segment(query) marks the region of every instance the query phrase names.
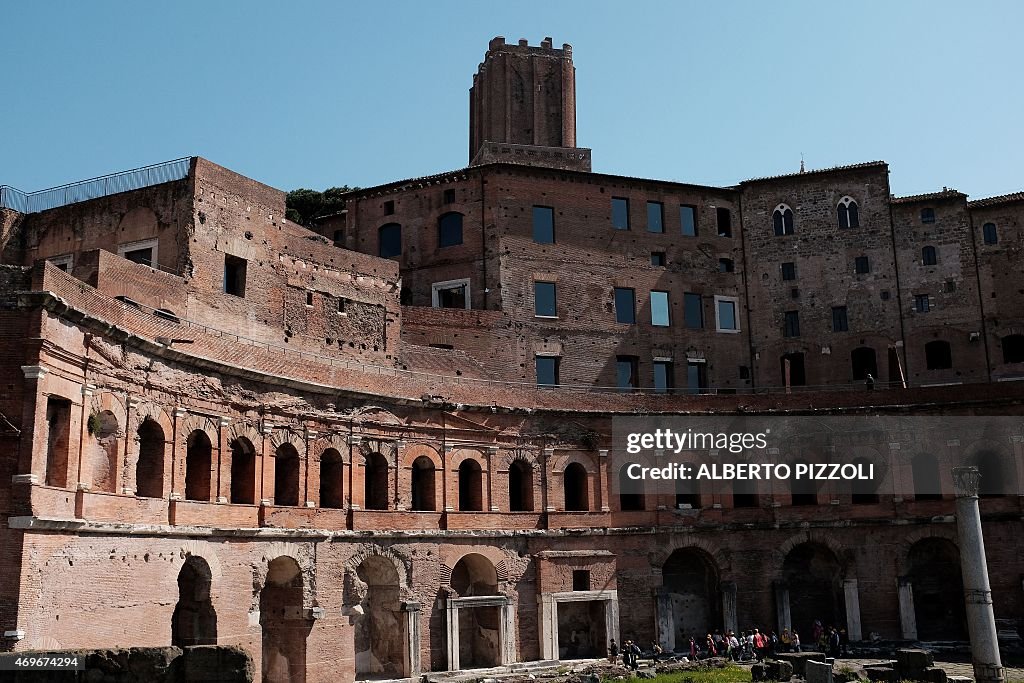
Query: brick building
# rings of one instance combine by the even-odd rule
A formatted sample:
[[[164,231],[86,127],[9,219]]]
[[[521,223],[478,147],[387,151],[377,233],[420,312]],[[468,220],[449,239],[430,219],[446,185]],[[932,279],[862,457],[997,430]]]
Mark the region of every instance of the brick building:
[[[1020,548],[1024,431],[919,440],[892,430],[832,454],[843,462],[866,459],[886,469],[878,488],[865,492],[829,483],[809,492],[765,484],[742,492],[725,485],[639,495],[618,494],[611,424],[621,415],[1020,415],[1024,395],[1013,380],[1024,376],[1024,288],[1016,267],[1024,194],[973,201],[955,191],[895,199],[882,162],[754,180],[720,188],[593,173],[589,149],[576,147],[574,70],[570,47],[492,41],[472,87],[469,167],[350,193],[345,210],[308,228],[286,221],[285,194],[196,157],[30,194],[3,187],[0,204],[0,541],[0,649],[236,643],[251,652],[266,682],[415,677],[419,672],[600,655],[608,638],[658,639],[671,648],[702,629],[808,626],[816,618],[847,625],[852,638],[956,639],[964,636],[949,465],[969,457],[989,481],[982,504],[997,617],[1006,634],[1019,630],[1024,618],[1024,557]]]

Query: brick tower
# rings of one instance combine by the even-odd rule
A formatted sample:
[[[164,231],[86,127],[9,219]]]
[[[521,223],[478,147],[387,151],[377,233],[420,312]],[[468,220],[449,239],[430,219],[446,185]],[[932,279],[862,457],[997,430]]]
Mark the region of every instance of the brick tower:
[[[575,75],[571,46],[565,43],[560,50],[553,48],[551,37],[545,38],[539,47],[531,47],[524,38],[516,45],[506,44],[504,36],[491,39],[487,52],[474,77],[470,93],[470,165],[501,161],[589,171],[591,167],[590,149],[576,148]]]

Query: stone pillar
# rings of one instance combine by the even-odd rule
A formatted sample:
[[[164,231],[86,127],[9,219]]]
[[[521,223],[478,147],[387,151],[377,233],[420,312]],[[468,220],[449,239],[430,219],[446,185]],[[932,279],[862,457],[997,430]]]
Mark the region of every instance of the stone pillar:
[[[614,639],[621,644],[619,629],[619,611],[617,597],[617,591],[612,591],[613,597],[605,602],[606,638],[609,640]]]
[[[546,474],[551,472],[551,468],[554,454],[554,448],[544,448],[542,451],[542,466]],[[544,512],[552,512],[556,511],[556,507],[552,502],[550,498],[549,485],[542,488],[542,503]],[[561,507],[564,511],[565,507],[565,502],[563,498]],[[564,478],[561,489],[564,491]],[[557,646],[556,649],[556,656],[552,659],[557,659]],[[564,476],[564,470],[562,474]]]
[[[264,506],[272,505],[275,502],[272,497],[275,489],[275,465],[271,458],[271,447],[270,438],[273,432],[273,425],[263,423],[261,431],[263,436],[260,460],[260,480],[259,505]]]
[[[319,483],[320,479],[319,458],[314,455],[313,444],[318,436],[318,432],[307,426],[305,430],[305,456],[300,458],[301,489],[298,504],[308,508],[319,507]]]
[[[495,461],[497,457],[498,447],[489,447],[486,449],[487,475],[487,489],[486,487],[487,503],[485,508],[493,512],[499,511],[499,507],[495,503],[493,494]],[[506,481],[506,489],[507,487],[507,479]]]
[[[663,592],[657,594],[655,599],[656,603],[656,633],[659,643],[666,652],[673,652],[675,648],[675,621],[671,597],[669,594]]]
[[[20,456],[17,472],[21,477],[21,483],[47,483],[47,471],[50,467],[47,461],[48,440],[47,399],[43,392],[44,380],[49,371],[46,367],[35,365],[20,366],[25,379],[25,388],[22,417],[22,429],[20,447]],[[71,476],[67,474],[64,482],[56,481],[58,486],[72,487]],[[71,451],[70,442],[72,435],[69,428],[69,446],[67,450]],[[87,402],[83,398],[82,405]],[[76,434],[76,441],[80,440]]]
[[[540,604],[539,627],[540,652],[541,660],[558,660],[558,632],[557,603],[551,593],[542,593],[537,597]]]
[[[407,468],[404,465],[405,456],[404,452],[406,445],[405,440],[399,439],[394,442],[395,452],[395,484],[393,493],[394,503],[394,509],[402,511],[410,508],[406,503],[406,499],[403,495],[403,489],[407,496],[410,492],[411,480],[411,468]],[[408,470],[408,476],[402,476]]]
[[[607,484],[608,478],[608,449],[601,449],[599,453],[597,473],[597,482],[595,489],[598,499],[591,504],[591,509],[598,509],[603,512],[610,512],[609,499],[609,488]],[[600,507],[596,507],[599,503]]]
[[[788,587],[785,583],[776,582],[774,588],[777,613],[778,630],[780,633],[785,630],[792,630],[789,592]]]
[[[185,484],[184,486],[185,462],[187,454],[187,434],[183,439],[183,427],[182,423],[187,416],[188,412],[185,408],[176,407],[172,414],[174,423],[173,432],[174,443],[172,451],[171,484],[169,496],[170,500],[179,500],[184,498]]]
[[[229,428],[231,421],[231,417],[221,416],[218,422],[218,461],[216,467],[216,478],[214,485],[216,503],[228,503],[231,489],[231,464],[230,433]]]
[[[458,671],[460,668],[460,659],[459,652],[460,648],[459,635],[459,611],[458,606],[449,601],[447,605],[446,634],[447,662],[449,671]]]
[[[404,670],[404,677],[415,680],[419,679],[421,672],[420,643],[420,604],[416,602],[402,603],[401,610],[405,616],[405,631],[406,637],[403,644]]]
[[[722,601],[723,625],[726,632],[730,631],[738,632],[737,599],[737,586],[735,582],[731,581],[722,582],[721,588],[722,592]]]
[[[846,623],[848,637],[851,642],[857,642],[862,640],[862,629],[859,599],[858,582],[856,578],[848,578],[843,581],[847,625]]]
[[[505,602],[500,608],[499,636],[500,658],[500,665],[508,665],[517,662],[515,631],[515,612],[514,605],[510,602]]]
[[[978,500],[980,473],[976,467],[959,467],[953,469],[953,475],[956,500],[956,518],[968,624],[974,672],[977,683],[1003,683],[1006,679],[1006,674],[1001,662],[997,636]]]
[[[897,581],[898,585],[898,597],[901,631],[902,638],[906,640],[917,640],[917,635],[916,616],[914,604],[912,585],[909,577],[898,577]]]

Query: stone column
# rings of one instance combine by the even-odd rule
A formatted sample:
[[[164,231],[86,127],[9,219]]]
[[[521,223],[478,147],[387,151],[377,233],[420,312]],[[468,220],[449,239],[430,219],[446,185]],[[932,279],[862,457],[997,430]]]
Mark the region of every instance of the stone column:
[[[916,616],[914,604],[912,585],[909,577],[898,577],[897,581],[898,585],[898,599],[901,629],[902,638],[906,640],[917,640],[917,635]]]
[[[857,642],[862,640],[862,629],[859,598],[858,582],[856,578],[848,578],[843,581],[847,625],[846,623],[848,637],[851,642]]]
[[[299,497],[298,504],[308,508],[318,507],[320,503],[319,490],[320,474],[319,459],[314,452],[313,445],[318,436],[318,432],[307,426],[305,430],[305,451],[304,458],[300,458],[301,482],[302,490]]]
[[[460,648],[459,635],[459,610],[456,604],[449,600],[446,611],[447,615],[446,624],[446,642],[448,671],[458,671],[460,668],[460,661],[459,652]]]
[[[542,466],[546,474],[549,473],[554,454],[554,448],[544,448],[542,451]],[[542,487],[542,503],[544,512],[555,512],[557,507],[553,505],[550,499],[549,486]],[[563,499],[561,508],[565,510],[565,503]],[[556,649],[556,656],[552,658],[557,660],[557,646]],[[564,479],[562,489],[564,492]]]
[[[188,412],[185,408],[177,407],[173,411],[173,437],[174,441],[172,453],[171,482],[169,497],[172,500],[181,500],[184,496],[185,487],[184,482],[185,467],[184,467],[187,454],[187,445],[182,437],[183,433],[183,422],[187,416]]]
[[[661,592],[656,595],[656,632],[659,643],[666,652],[673,652],[675,648],[675,621],[671,597],[668,593]]]
[[[735,582],[731,581],[726,581],[721,584],[722,596],[723,625],[726,632],[730,631],[738,632],[737,599],[737,586]]]
[[[509,600],[500,606],[499,641],[501,665],[508,665],[517,662],[515,631],[515,611],[514,606]]]
[[[497,457],[498,447],[488,447],[486,450],[486,461],[488,466],[487,477],[487,487],[486,491],[487,497],[487,502],[485,508],[493,512],[499,511],[499,507],[495,503],[493,494],[495,461]],[[507,487],[507,479],[506,481],[506,489]]]
[[[778,629],[780,633],[787,629],[792,630],[789,593],[788,586],[782,582],[777,582],[774,587],[777,613]]]
[[[591,503],[591,509],[598,509],[603,512],[610,512],[609,502],[610,494],[610,489],[607,484],[609,475],[608,470],[608,449],[601,449],[599,453],[597,472],[597,483],[595,487],[598,500]],[[600,505],[599,509],[597,506],[598,502]]]
[[[409,476],[403,476],[407,469],[404,464],[406,441],[399,439],[394,442],[395,450],[395,461],[396,465],[395,474],[395,482],[393,494],[395,506],[395,510],[407,510],[409,507],[403,494],[403,490],[406,494],[410,494],[411,476],[411,468],[408,468]]]
[[[404,677],[416,680],[420,677],[421,671],[420,644],[420,604],[416,602],[402,603],[401,610],[405,616],[405,639],[403,645],[404,665]]]
[[[614,638],[617,642],[621,644],[619,629],[619,610],[617,598],[617,591],[609,591],[613,596],[605,602],[606,637],[609,641]]]
[[[953,469],[953,475],[956,500],[956,518],[968,624],[975,678],[978,683],[1000,683],[1006,680],[1006,674],[1001,662],[986,559],[978,499],[980,473],[976,467],[959,467]]]
[[[229,428],[231,421],[231,417],[221,416],[218,422],[218,444],[218,461],[216,467],[217,477],[214,488],[216,492],[215,499],[217,503],[228,503],[231,490],[231,464],[230,433]]]
[[[537,597],[540,604],[539,634],[541,659],[546,661],[558,659],[558,636],[557,603],[551,593],[542,593]]]

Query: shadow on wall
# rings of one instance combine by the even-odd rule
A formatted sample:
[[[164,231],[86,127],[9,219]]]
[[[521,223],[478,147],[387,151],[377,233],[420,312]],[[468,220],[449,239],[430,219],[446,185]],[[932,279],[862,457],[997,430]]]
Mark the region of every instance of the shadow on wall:
[[[76,656],[85,660],[85,670],[77,680],[101,680],[113,683],[185,683],[199,680],[211,683],[253,683],[255,673],[252,659],[245,651],[235,647],[221,646],[196,646],[192,647],[135,648],[120,650],[65,650],[44,652],[49,656]],[[12,683],[64,683],[70,679],[67,671],[38,672],[13,672]],[[29,657],[40,652],[26,652],[0,654],[0,658]]]

